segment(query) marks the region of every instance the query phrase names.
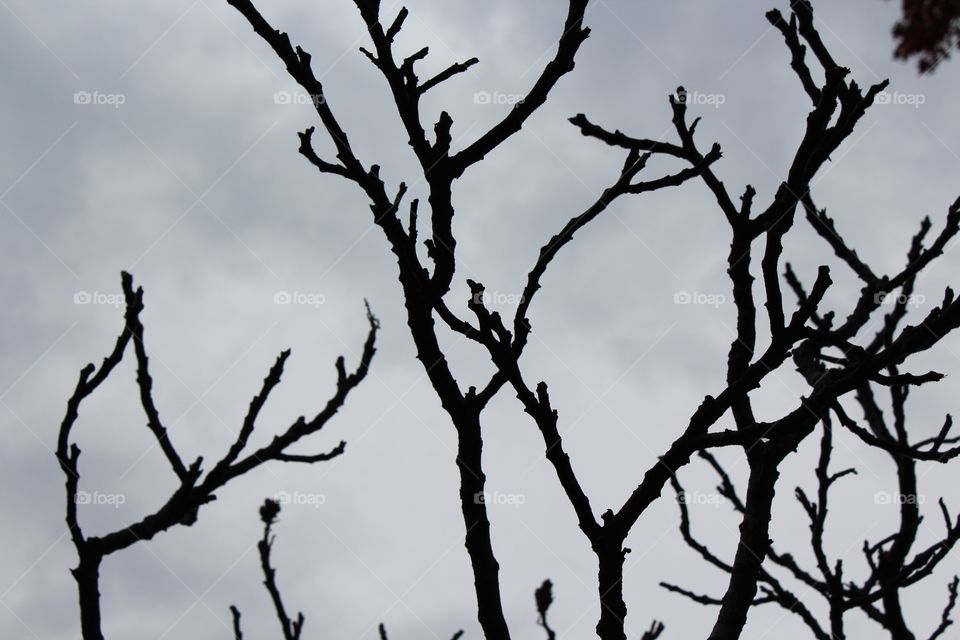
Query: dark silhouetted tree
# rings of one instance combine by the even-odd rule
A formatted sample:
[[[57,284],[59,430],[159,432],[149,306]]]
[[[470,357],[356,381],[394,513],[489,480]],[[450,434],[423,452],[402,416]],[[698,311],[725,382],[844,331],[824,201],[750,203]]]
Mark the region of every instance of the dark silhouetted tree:
[[[731,560],[723,560],[692,536],[688,508],[681,503],[681,534],[705,559],[729,574],[724,593],[709,597],[672,585],[668,587],[718,609],[709,640],[739,639],[752,606],[772,601],[796,613],[819,638],[843,638],[843,612],[855,608],[865,612],[897,639],[910,637],[899,602],[900,591],[927,576],[952,546],[960,528],[943,505],[947,531],[940,544],[913,552],[918,510],[901,506],[901,527],[891,536],[863,547],[871,573],[864,583],[845,582],[841,565],[827,558],[822,545],[829,487],[846,473],[829,471],[834,429],[844,429],[894,458],[901,493],[916,493],[916,464],[948,461],[958,454],[949,418],[934,440],[911,438],[904,416],[908,388],[941,379],[937,372],[908,373],[910,357],[931,348],[960,325],[960,302],[948,288],[938,306],[907,326],[905,304],[884,307],[886,299],[907,299],[918,276],[960,231],[960,200],[950,205],[939,231],[926,219],[910,245],[906,267],[884,275],[861,259],[824,210],[817,207],[811,189],[818,172],[848,138],[887,83],[861,88],[821,41],[809,2],[794,0],[789,18],[774,10],[766,15],[786,43],[791,66],[809,103],[804,130],[780,182],[762,203],[752,185],[733,195],[718,175],[720,145],[700,146],[684,87],[669,96],[671,140],[638,137],[597,124],[581,113],[569,120],[585,137],[608,146],[624,160],[599,197],[570,218],[535,253],[513,318],[490,309],[482,282],[466,279],[471,294],[465,301],[451,299],[457,270],[455,184],[475,165],[510,140],[545,102],[562,77],[572,71],[579,49],[590,33],[584,22],[589,0],[568,0],[555,51],[521,101],[511,106],[497,123],[464,145],[454,145],[452,115],[443,110],[434,123],[425,122],[421,107],[423,94],[477,64],[476,58],[453,63],[435,76],[421,80],[415,68],[429,50],[399,53],[394,44],[409,14],[404,7],[394,16],[382,17],[380,0],[353,0],[369,32],[370,46],[361,50],[384,78],[428,192],[426,221],[402,181],[383,175],[379,165],[359,157],[305,51],[269,22],[251,0],[227,0],[281,60],[290,76],[309,94],[328,153],[314,147],[317,126],[299,133],[299,152],[320,172],[352,182],[363,195],[394,256],[409,330],[420,362],[456,434],[463,535],[474,578],[477,618],[487,640],[509,640],[511,634],[502,603],[499,569],[487,511],[483,445],[484,411],[499,392],[513,393],[542,436],[543,450],[596,558],[597,635],[603,640],[626,640],[623,570],[631,529],[670,485],[681,491],[677,473],[696,456],[705,458],[721,476],[721,489],[741,515],[738,545]],[[736,333],[715,387],[674,431],[672,443],[638,473],[626,500],[608,508],[596,507],[581,484],[561,435],[563,419],[553,405],[546,381],[532,381],[520,364],[533,328],[529,314],[546,271],[576,233],[601,216],[615,200],[681,187],[694,181],[707,187],[728,227],[727,271],[736,313]],[[783,462],[817,431],[821,441],[816,497],[797,494],[811,524],[818,578],[770,542],[772,507]],[[191,516],[227,481],[247,468],[235,460],[246,439],[242,438],[202,481],[199,460],[186,468],[170,446],[150,399],[146,360],[137,349],[144,406],[152,428],[184,485],[164,508],[138,525],[148,537]],[[863,286],[850,308],[825,309],[824,296],[833,283],[829,267],[798,275],[783,260],[784,238],[800,224],[809,224]],[[141,346],[140,299],[128,286],[127,328],[99,373],[85,369],[64,423],[60,453],[71,500],[76,490],[76,457],[66,443],[79,404],[109,373],[129,340]],[[124,531],[102,538],[83,539],[74,512],[67,516],[81,560],[77,574],[85,616],[84,637],[99,638],[95,570],[104,555],[136,541]],[[809,383],[806,394],[774,420],[758,420],[753,405],[756,390],[774,371],[794,365]],[[453,370],[439,335],[448,329],[463,336],[495,367],[489,379],[466,382]],[[262,568],[285,638],[299,637],[303,620],[287,617],[269,560],[274,512],[267,513],[261,548]],[[831,619],[823,624],[776,580],[774,570],[786,570],[828,601]],[[742,450],[750,470],[742,495],[710,451],[723,446]],[[322,420],[300,421],[262,458],[292,460],[284,446],[322,426],[330,412]],[[341,364],[334,410],[367,369],[376,325],[371,317],[371,333],[360,369],[347,377]],[[555,637],[546,614],[555,597],[549,580],[534,592],[538,620],[549,638]],[[891,426],[876,411],[876,388],[886,388],[895,402]],[[250,429],[262,400],[279,378],[283,354],[251,407]],[[840,400],[854,396],[864,410],[863,424],[845,412]],[[664,634],[664,624],[653,620],[642,639],[654,640]],[[676,169],[651,176],[652,158],[664,159]],[[939,632],[947,627],[956,592],[954,581]],[[233,609],[235,633],[240,638],[240,611]],[[867,330],[874,319],[883,326],[876,334]]]
[[[799,486],[794,494],[810,527],[810,544],[816,564],[813,570],[802,568],[792,554],[779,551],[772,542],[767,551],[767,561],[758,578],[761,593],[752,606],[774,603],[799,617],[818,640],[839,640],[849,637],[845,631],[844,614],[858,609],[896,640],[918,637],[910,628],[930,626],[930,640],[940,637],[952,623],[950,616],[956,602],[958,582],[956,575],[948,586],[948,594],[941,618],[936,624],[926,620],[908,622],[900,605],[901,592],[930,575],[960,538],[960,518],[952,518],[942,497],[939,501],[945,530],[940,540],[914,551],[923,518],[919,511],[924,497],[918,485],[917,464],[925,461],[946,462],[960,454],[960,448],[943,448],[959,439],[949,435],[953,420],[948,414],[936,437],[911,441],[907,423],[906,402],[911,384],[920,384],[924,381],[902,374],[894,364],[881,376],[861,383],[854,395],[862,415],[863,426],[848,414],[839,401],[822,421],[818,462],[815,471],[816,493],[811,497]],[[834,483],[857,471],[852,467],[833,472],[830,468],[834,446],[835,422],[855,435],[866,445],[888,452],[896,469],[897,489],[895,493],[877,492],[875,500],[899,507],[899,523],[893,532],[873,542],[864,539],[862,547],[867,576],[859,582],[844,577],[844,558],[830,559],[824,540],[829,510],[829,493]],[[680,530],[685,542],[710,564],[729,574],[732,564],[723,560],[693,535],[686,495],[676,476],[672,481],[680,509]],[[699,453],[719,477],[718,493],[741,517],[746,513],[745,503],[724,467],[708,450]],[[887,345],[905,316],[913,284],[912,276],[902,289],[905,295],[897,300],[872,340]],[[823,598],[828,612],[827,620],[818,620],[805,603],[783,586],[776,573],[788,575]],[[702,604],[719,605],[722,601],[664,582],[660,585]],[[907,263],[913,261],[929,226],[928,222],[915,239]],[[791,270],[786,277],[800,299],[807,296]],[[878,399],[878,391],[889,396],[891,421],[887,419]],[[825,362],[836,362],[822,358],[821,363],[806,374],[815,378],[826,373]],[[830,330],[830,320],[818,315],[813,320],[819,328]]]
[[[272,366],[259,391],[253,398],[235,439],[221,459],[205,470],[202,457],[186,464],[170,439],[153,399],[149,362],[140,315],[144,307],[142,287],[134,289],[132,275],[122,273],[122,286],[126,307],[123,327],[112,350],[98,368],[92,363],[83,368],[60,427],[56,453],[61,468],[66,477],[66,522],[78,555],[78,565],[72,570],[78,589],[82,637],[86,640],[102,640],[99,584],[101,563],[104,558],[154,536],[176,525],[189,526],[195,522],[202,506],[216,499],[216,492],[236,478],[270,461],[313,463],[329,460],[342,454],[346,443],[342,441],[334,448],[317,454],[299,454],[288,451],[291,446],[322,429],[345,403],[348,395],[366,376],[374,354],[378,321],[367,308],[367,317],[370,328],[357,369],[348,374],[342,356],[336,362],[337,377],[336,388],[324,407],[311,418],[301,417],[261,448],[248,451],[247,443],[255,428],[258,416],[273,389],[279,384],[290,350],[283,351]],[[82,402],[100,388],[131,348],[134,354],[139,397],[149,428],[180,484],[158,509],[129,526],[101,535],[90,535],[84,532],[78,516],[81,449],[70,438],[77,422]],[[260,547],[266,570],[269,546],[265,541]],[[236,626],[240,614],[234,613]]]

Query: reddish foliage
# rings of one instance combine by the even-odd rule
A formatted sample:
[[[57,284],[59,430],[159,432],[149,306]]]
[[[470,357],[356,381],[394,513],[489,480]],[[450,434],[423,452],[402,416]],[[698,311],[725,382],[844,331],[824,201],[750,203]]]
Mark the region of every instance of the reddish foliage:
[[[917,55],[919,72],[925,73],[936,68],[938,64],[948,57],[951,49],[960,45],[960,0],[903,0],[903,17],[893,26],[893,34],[897,42],[894,54],[896,58],[908,60]]]

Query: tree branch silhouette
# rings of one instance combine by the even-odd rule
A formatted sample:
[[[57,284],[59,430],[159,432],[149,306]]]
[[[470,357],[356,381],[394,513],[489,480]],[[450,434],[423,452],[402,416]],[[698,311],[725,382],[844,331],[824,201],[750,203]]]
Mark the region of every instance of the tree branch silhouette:
[[[676,143],[635,137],[597,125],[581,114],[570,120],[582,134],[626,153],[622,169],[598,198],[570,220],[542,246],[530,270],[512,322],[486,307],[483,283],[468,279],[470,321],[458,316],[447,300],[456,270],[453,184],[465,171],[505,143],[544,102],[561,77],[573,68],[576,54],[590,31],[583,24],[588,2],[570,0],[556,52],[522,102],[512,108],[496,125],[459,151],[453,150],[453,116],[443,110],[428,136],[419,107],[422,93],[458,76],[478,62],[474,58],[455,64],[423,83],[413,68],[430,53],[426,46],[403,57],[393,47],[409,13],[405,7],[384,27],[379,0],[354,0],[374,47],[361,50],[383,75],[429,191],[429,238],[423,242],[433,272],[421,262],[418,252],[418,201],[410,201],[407,225],[399,218],[407,188],[401,181],[390,196],[377,164],[366,167],[357,157],[310,66],[310,56],[267,21],[249,0],[227,0],[286,64],[288,72],[313,97],[320,121],[336,150],[339,163],[321,161],[312,144],[313,127],[300,134],[300,151],[318,170],[351,180],[361,189],[396,258],[410,332],[427,375],[458,435],[457,461],[466,545],[474,575],[478,620],[487,639],[508,640],[510,635],[501,600],[499,573],[485,505],[481,415],[488,402],[508,385],[541,432],[546,456],[596,556],[600,610],[597,633],[604,640],[625,640],[627,608],[622,587],[626,541],[631,529],[693,455],[726,445],[744,448],[751,472],[741,511],[740,540],[710,640],[739,638],[760,586],[766,591],[759,600],[797,604],[797,598],[770,580],[762,567],[769,553],[769,523],[781,463],[840,405],[840,399],[873,384],[897,389],[939,379],[939,373],[901,373],[898,367],[912,356],[931,347],[960,324],[960,305],[948,288],[940,304],[916,325],[899,328],[888,316],[883,339],[861,347],[856,341],[887,295],[912,287],[913,278],[939,255],[960,227],[960,200],[950,208],[944,228],[928,246],[924,244],[929,221],[914,240],[909,265],[892,277],[877,277],[838,234],[831,218],[814,206],[810,192],[815,176],[851,133],[887,84],[886,80],[863,89],[838,65],[817,32],[810,2],[792,1],[789,20],[774,9],[766,17],[781,34],[791,55],[790,64],[811,104],[802,137],[771,199],[756,208],[757,190],[747,184],[737,204],[716,172],[722,152],[717,144],[704,154],[694,139],[699,118],[688,121],[688,92],[681,86],[669,98]],[[581,228],[598,219],[616,198],[683,186],[690,181],[703,181],[731,229],[728,269],[737,316],[736,335],[730,345],[725,378],[717,393],[705,397],[667,449],[646,471],[626,501],[597,515],[561,439],[560,420],[545,381],[529,382],[519,364],[533,326],[528,313],[548,267]],[[783,239],[795,228],[798,209],[865,285],[845,321],[834,327],[835,312],[820,308],[832,281],[829,269],[821,265],[809,290],[792,310],[783,302]],[[750,395],[769,374],[792,360],[806,375],[811,392],[775,421],[761,422],[755,418]],[[489,381],[463,390],[438,339],[436,320],[483,348],[496,369]],[[639,178],[654,155],[682,162],[680,170],[650,178]],[[759,319],[753,272],[759,273],[766,319]],[[947,442],[948,425],[923,455],[934,455]],[[806,56],[808,48],[824,79],[818,84]],[[784,279],[789,288],[799,283],[801,277],[788,267]],[[729,411],[735,423],[733,429],[714,429]],[[664,629],[655,621],[646,635],[655,638]],[[918,446],[892,440],[888,447]],[[754,243],[764,245],[754,256]]]
[[[665,582],[663,587],[703,605],[719,607],[708,640],[734,640],[742,636],[751,607],[773,603],[796,615],[819,640],[844,638],[844,613],[858,609],[897,639],[914,637],[901,604],[901,591],[929,576],[960,538],[960,524],[939,501],[946,531],[936,544],[917,549],[920,506],[900,503],[900,526],[883,540],[862,543],[869,576],[859,583],[845,578],[842,559],[831,560],[824,546],[831,487],[854,470],[830,470],[836,430],[849,431],[865,446],[887,453],[895,464],[899,496],[917,496],[917,465],[929,461],[946,463],[960,454],[950,415],[933,438],[913,438],[907,425],[906,404],[911,387],[940,381],[941,373],[908,370],[910,359],[935,345],[960,325],[960,302],[948,288],[938,304],[909,326],[907,304],[919,276],[960,232],[960,198],[949,207],[939,232],[926,218],[911,240],[904,269],[886,276],[866,262],[839,229],[843,225],[817,206],[811,191],[821,170],[855,130],[887,82],[860,88],[819,36],[811,2],[791,0],[789,18],[774,9],[765,16],[782,37],[807,110],[802,134],[768,197],[749,184],[732,192],[721,178],[722,147],[700,144],[690,93],[681,85],[668,98],[670,141],[635,136],[595,123],[582,113],[569,119],[581,134],[623,156],[623,163],[594,201],[583,203],[541,246],[525,274],[519,304],[510,318],[489,307],[481,279],[464,279],[470,298],[453,301],[457,275],[455,183],[472,167],[509,143],[572,70],[591,29],[584,25],[590,0],[568,0],[553,54],[522,99],[473,140],[455,149],[453,115],[442,110],[434,123],[425,121],[421,101],[426,92],[453,84],[480,61],[476,57],[451,62],[425,80],[416,71],[431,51],[426,47],[400,53],[397,42],[410,14],[405,6],[386,19],[379,0],[353,0],[371,42],[359,50],[381,74],[418,165],[416,181],[427,185],[427,216],[401,180],[395,186],[356,153],[308,53],[268,21],[251,0],[226,0],[283,63],[288,74],[307,92],[319,123],[299,132],[299,152],[319,173],[347,180],[359,187],[396,260],[407,325],[423,370],[454,429],[464,543],[472,568],[478,622],[487,640],[510,640],[487,507],[483,444],[484,411],[492,399],[508,387],[540,433],[545,456],[596,559],[598,617],[596,631],[601,640],[658,639],[666,627],[655,619],[641,635],[628,629],[623,584],[627,542],[635,526],[670,483],[679,498],[681,537],[704,561],[728,575],[724,593],[712,596]],[[563,438],[565,419],[553,405],[548,383],[520,364],[533,330],[533,303],[548,271],[580,230],[601,220],[613,202],[699,182],[705,186],[730,232],[725,264],[737,319],[723,372],[708,395],[672,430],[672,440],[656,459],[642,464],[620,502],[601,506],[589,496]],[[56,454],[66,478],[66,521],[80,561],[72,573],[77,581],[84,640],[101,640],[99,572],[103,558],[179,524],[190,525],[219,488],[268,461],[314,463],[340,456],[346,443],[318,453],[296,453],[289,449],[326,425],[369,371],[379,324],[367,307],[369,331],[357,369],[348,373],[343,357],[336,361],[336,389],[314,418],[301,417],[255,452],[247,447],[264,404],[281,379],[290,351],[281,352],[252,400],[234,441],[208,471],[175,447],[155,403],[142,322],[143,293],[125,272],[122,279],[126,305],[124,327],[102,365],[84,367],[60,427]],[[180,485],[160,508],[131,525],[98,537],[85,535],[78,519],[79,447],[70,439],[83,401],[96,391],[121,361],[132,341],[141,404],[148,428]],[[820,429],[820,453],[815,469],[816,493],[794,492],[809,523],[814,567],[806,568],[770,540],[770,527],[782,463]],[[696,455],[707,462],[720,478],[719,490],[741,518],[737,547],[729,560],[695,538],[679,472]],[[829,252],[861,282],[860,293],[847,309],[830,309],[824,300],[834,280],[827,265],[802,274],[785,261],[783,247],[800,220],[826,242]],[[279,504],[269,500],[260,509],[265,532],[258,544],[262,573],[285,640],[300,639],[305,617],[287,615],[270,556]],[[774,371],[795,365],[809,388],[774,420],[760,421],[753,408],[754,393]],[[441,331],[462,335],[495,370],[488,378],[466,384],[452,367]],[[742,495],[712,449],[740,447],[750,471]],[[830,615],[823,621],[777,577],[784,572],[825,599]],[[559,634],[547,622],[554,584],[546,579],[534,593],[539,623],[551,640]],[[947,633],[957,601],[958,579],[954,579],[932,639]],[[231,605],[234,637],[242,638],[240,610]],[[862,409],[862,420],[851,417],[845,408],[852,400]],[[654,174],[649,166],[653,159],[676,166]],[[889,395],[891,419],[881,408],[877,393]],[[796,304],[784,300],[784,285],[796,296]]]
[[[272,600],[281,628],[284,640],[299,640],[304,622],[304,617],[302,613],[298,613],[295,619],[291,620],[286,611],[276,580],[276,571],[271,564],[270,555],[274,538],[271,534],[271,530],[280,512],[280,504],[268,498],[260,509],[260,517],[264,524],[264,531],[261,539],[258,543],[258,548],[264,580],[264,584]]]
[[[847,612],[858,608],[896,640],[916,637],[901,608],[901,591],[929,575],[960,538],[960,518],[953,520],[941,498],[940,505],[946,529],[942,539],[910,557],[922,520],[916,466],[929,460],[945,464],[957,456],[957,448],[939,451],[944,443],[958,438],[948,436],[953,423],[949,415],[935,438],[911,443],[907,425],[907,403],[910,387],[924,383],[920,377],[901,375],[896,365],[889,365],[886,376],[862,380],[855,393],[867,426],[860,426],[837,401],[823,418],[819,460],[815,472],[817,491],[813,498],[798,486],[794,494],[810,523],[810,546],[817,565],[815,573],[801,568],[791,554],[782,554],[771,546],[766,556],[769,567],[760,569],[759,582],[767,597],[754,600],[751,606],[772,602],[799,616],[817,638],[836,640],[846,637],[844,617]],[[888,452],[897,469],[897,500],[887,500],[900,508],[900,524],[898,530],[875,543],[864,541],[863,550],[869,573],[861,584],[845,578],[843,559],[829,560],[824,541],[829,509],[829,491],[836,482],[857,470],[850,468],[831,473],[830,465],[834,448],[834,423],[830,415],[835,415],[840,426],[855,434],[865,445]],[[786,591],[772,572],[776,566],[825,599],[829,614],[827,621],[818,620],[794,595]],[[892,345],[915,285],[915,273],[904,282],[901,294],[885,318],[874,340],[877,345]],[[730,574],[732,566],[716,556],[691,534],[689,512],[677,477],[671,479],[681,508],[680,530],[685,542],[710,564]],[[748,509],[723,466],[706,450],[699,454],[711,466],[721,480],[716,491],[741,515]],[[930,637],[940,637],[952,623],[950,616],[956,601],[957,577],[948,587],[949,597],[939,624]],[[664,582],[662,586],[702,604],[722,604],[720,599],[700,595]],[[873,391],[876,386],[887,388],[893,424],[889,425]],[[824,363],[812,361],[804,373],[816,381],[827,373]],[[799,281],[794,277],[788,279],[800,301],[807,295]],[[908,256],[908,263],[918,258],[920,244],[914,241]],[[865,265],[854,271],[869,272]],[[843,359],[834,359],[832,363],[843,364]]]
[[[264,578],[264,584],[270,596],[283,636],[284,640],[300,640],[305,618],[302,613],[298,613],[295,619],[291,619],[287,613],[280,590],[276,582],[276,571],[272,564],[270,556],[275,537],[272,533],[272,526],[276,523],[282,507],[279,502],[272,499],[266,499],[259,510],[260,519],[264,524],[264,532],[258,544],[261,568]],[[232,604],[230,610],[233,616],[235,637],[239,640],[242,636],[239,625],[240,611]],[[378,627],[379,637],[383,640],[389,640],[385,625],[381,623]],[[464,634],[463,630],[459,630],[452,636],[452,640],[458,640]]]
[[[545,630],[548,640],[555,640],[556,636],[555,632],[549,625],[547,619],[547,613],[553,602],[552,587],[552,582],[547,578],[535,592],[535,601],[538,614],[538,624]]]
[[[202,506],[216,499],[216,492],[232,480],[269,461],[288,461],[309,462],[326,460],[341,454],[346,446],[343,441],[328,452],[309,456],[288,453],[289,447],[322,430],[344,404],[348,395],[366,377],[374,352],[379,322],[367,308],[367,318],[370,328],[357,368],[348,374],[342,356],[336,362],[337,375],[336,388],[324,407],[312,418],[301,417],[261,448],[244,454],[249,437],[255,429],[256,420],[271,391],[280,381],[290,350],[282,352],[270,370],[259,392],[253,399],[235,440],[223,457],[204,476],[203,459],[198,457],[186,466],[170,440],[153,400],[143,326],[140,315],[144,308],[142,287],[134,289],[132,276],[124,271],[121,281],[125,302],[124,326],[110,352],[98,367],[90,363],[82,369],[59,429],[56,454],[66,480],[66,523],[78,556],[78,565],[72,570],[78,589],[82,637],[86,640],[102,640],[99,582],[101,562],[104,558],[141,541],[145,541],[176,525],[190,525],[194,523]],[[160,508],[132,524],[102,535],[86,535],[78,518],[79,462],[81,450],[71,439],[83,401],[96,392],[122,360],[131,341],[137,364],[137,381],[140,399],[149,430],[153,433],[180,483]],[[239,629],[239,612],[235,616],[235,628]]]

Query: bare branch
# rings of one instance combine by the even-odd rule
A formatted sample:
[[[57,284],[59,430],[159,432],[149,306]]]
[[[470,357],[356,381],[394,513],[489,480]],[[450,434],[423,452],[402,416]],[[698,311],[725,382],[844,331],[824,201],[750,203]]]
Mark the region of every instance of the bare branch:
[[[943,635],[946,631],[953,623],[953,621],[950,616],[956,604],[958,592],[958,584],[960,584],[960,578],[954,576],[948,587],[949,597],[941,616],[941,622],[928,639],[933,640]]]
[[[653,619],[650,626],[641,637],[641,640],[657,640],[661,635],[665,629],[665,625],[661,622]]]
[[[419,94],[424,94],[429,90],[457,74],[465,72],[472,66],[480,61],[476,58],[471,58],[461,63],[457,63],[453,64],[443,71],[421,84],[418,88]]]
[[[73,395],[69,400],[58,438],[57,457],[66,478],[66,521],[80,560],[73,573],[78,586],[82,633],[85,640],[101,640],[100,617],[99,566],[104,557],[180,524],[189,525],[196,521],[199,509],[216,498],[214,492],[233,479],[269,460],[315,462],[329,459],[343,452],[343,442],[331,452],[310,456],[288,453],[287,448],[306,436],[320,430],[345,402],[347,396],[365,377],[375,350],[375,339],[379,323],[367,307],[367,315],[370,328],[358,368],[349,374],[345,372],[341,358],[338,364],[337,390],[324,409],[308,422],[302,418],[269,444],[241,459],[241,455],[255,427],[256,420],[272,389],[279,383],[289,351],[282,352],[252,400],[236,438],[223,457],[202,480],[202,457],[185,467],[170,441],[153,399],[146,347],[143,342],[144,328],[139,316],[143,308],[143,290],[133,288],[131,275],[122,273],[122,284],[126,301],[125,326],[99,371],[92,364],[84,367]],[[70,442],[72,429],[79,415],[80,404],[98,388],[122,360],[126,347],[131,341],[134,345],[140,401],[151,429],[180,483],[159,509],[120,529],[95,537],[85,537],[78,518],[79,446]],[[239,611],[235,615],[235,627],[239,634]]]
[[[535,591],[535,599],[538,616],[538,624],[543,627],[547,634],[548,640],[555,640],[556,634],[549,625],[547,619],[547,612],[553,601],[552,588],[552,583],[548,578]]]
[[[792,15],[788,24],[777,9],[773,9],[766,14],[768,21],[781,32],[792,55],[791,66],[798,76],[805,91],[815,106],[820,101],[820,89],[813,80],[810,70],[805,61],[806,48],[800,41],[798,36],[796,15]]]
[[[232,627],[235,640],[242,640],[243,636],[241,628],[241,614],[237,607],[233,605],[229,606],[232,618]]]
[[[529,117],[544,104],[550,92],[562,76],[573,70],[575,57],[581,45],[589,35],[590,29],[583,26],[584,15],[587,8],[588,0],[568,0],[568,11],[555,55],[546,65],[531,89],[526,93],[522,102],[517,103],[501,121],[465,148],[451,157],[450,167],[454,176],[462,175],[465,170],[482,159],[518,131]]]
[[[261,562],[261,567],[264,577],[264,584],[271,598],[285,640],[299,640],[304,622],[304,617],[302,613],[298,613],[295,619],[291,619],[287,613],[278,587],[276,583],[276,571],[271,564],[270,555],[274,538],[271,534],[271,530],[281,509],[280,504],[268,498],[260,509],[260,515],[264,525],[263,535],[258,544],[258,550]]]

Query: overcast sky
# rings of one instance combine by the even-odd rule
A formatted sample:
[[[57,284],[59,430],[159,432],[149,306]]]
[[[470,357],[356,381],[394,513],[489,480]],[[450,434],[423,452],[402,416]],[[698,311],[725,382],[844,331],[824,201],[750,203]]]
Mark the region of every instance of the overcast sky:
[[[317,122],[276,59],[236,12],[220,0],[39,2],[0,0],[0,141],[0,283],[3,356],[0,360],[0,540],[0,637],[58,639],[79,637],[71,545],[63,520],[63,478],[53,457],[57,428],[81,366],[103,358],[121,327],[119,271],[129,269],[146,292],[145,322],[158,406],[184,459],[216,459],[230,443],[252,395],[280,349],[293,348],[284,379],[261,418],[261,439],[321,407],[333,388],[337,354],[355,364],[365,333],[363,298],[368,299],[384,326],[371,374],[337,418],[303,447],[312,453],[348,440],[347,454],[323,466],[265,466],[223,489],[194,527],[176,529],[107,559],[102,570],[104,629],[109,638],[230,638],[228,605],[241,608],[249,637],[279,637],[256,560],[259,503],[280,491],[301,499],[282,512],[273,559],[289,608],[305,611],[307,638],[373,638],[382,620],[394,639],[480,637],[457,497],[454,432],[413,354],[392,256],[355,186],[320,174],[297,154],[297,131]],[[717,170],[733,193],[752,183],[764,203],[779,185],[803,128],[807,104],[780,36],[763,18],[770,2],[687,0],[669,3],[594,0],[586,20],[592,31],[572,72],[524,129],[456,184],[459,240],[457,308],[464,309],[466,276],[484,282],[497,304],[509,310],[541,245],[615,178],[624,156],[579,134],[565,120],[576,113],[639,136],[673,140],[667,95],[681,84],[699,96],[701,148],[717,140],[725,151]],[[535,330],[523,364],[531,380],[548,380],[570,454],[597,511],[619,506],[706,394],[720,392],[734,316],[724,272],[729,231],[703,185],[618,201],[555,260],[530,314]],[[862,86],[890,77],[890,103],[874,107],[820,175],[813,192],[865,259],[886,273],[901,266],[911,235],[926,214],[938,225],[960,189],[957,65],[948,63],[931,78],[890,59],[896,2],[854,0],[817,6],[821,35]],[[540,435],[511,393],[503,392],[485,415],[486,464],[490,490],[503,498],[490,508],[508,618],[516,638],[539,637],[532,591],[548,576],[556,584],[552,623],[564,638],[591,637],[596,619],[594,558],[543,454]],[[412,0],[399,52],[431,46],[421,76],[476,55],[481,63],[428,95],[426,114],[449,110],[460,147],[497,121],[549,60],[566,11],[563,2]],[[367,43],[360,15],[349,0],[260,2],[267,18],[312,53],[329,99],[363,162],[379,164],[390,187],[403,180],[424,195],[384,81],[357,48]],[[175,484],[138,411],[133,371],[127,361],[84,407],[74,437],[83,450],[81,489],[102,502],[80,509],[86,531],[102,533],[139,519],[162,503]],[[667,623],[666,638],[704,637],[715,613],[658,588],[661,579],[719,596],[726,580],[677,540],[677,508],[669,494],[646,513],[631,535],[625,582],[629,636],[636,639],[655,617]],[[852,577],[864,575],[861,544],[890,534],[897,513],[875,496],[896,486],[888,457],[842,437],[834,465],[860,470],[836,487],[828,546]],[[920,437],[935,433],[946,411],[956,411],[960,339],[953,335],[915,364],[955,375],[912,396],[910,429]],[[809,481],[817,443],[811,438],[785,468],[772,531],[779,548],[810,564],[804,517],[791,489]],[[720,556],[732,558],[738,521],[713,493],[714,478],[696,462],[680,476],[705,502],[693,509],[694,527]],[[807,283],[823,263],[835,266],[829,305],[848,310],[858,289],[819,239],[801,226],[785,250]],[[960,565],[954,557],[905,598],[916,632],[929,635],[947,598],[945,585]],[[943,533],[936,497],[959,509],[949,469],[921,466],[925,520],[920,545]],[[805,386],[788,365],[763,384],[756,402],[759,418],[772,418],[793,407]],[[462,384],[481,384],[489,370],[484,352],[446,333],[443,339]],[[780,609],[753,611],[744,637],[807,638],[807,630]],[[930,310],[960,263],[954,249],[928,270],[914,314]],[[742,455],[732,450],[722,455],[737,479],[746,477]],[[851,613],[850,637],[863,637],[872,626]],[[679,293],[717,304],[674,304]],[[787,580],[820,613],[823,604]],[[383,13],[392,17],[400,3],[384,0]]]

